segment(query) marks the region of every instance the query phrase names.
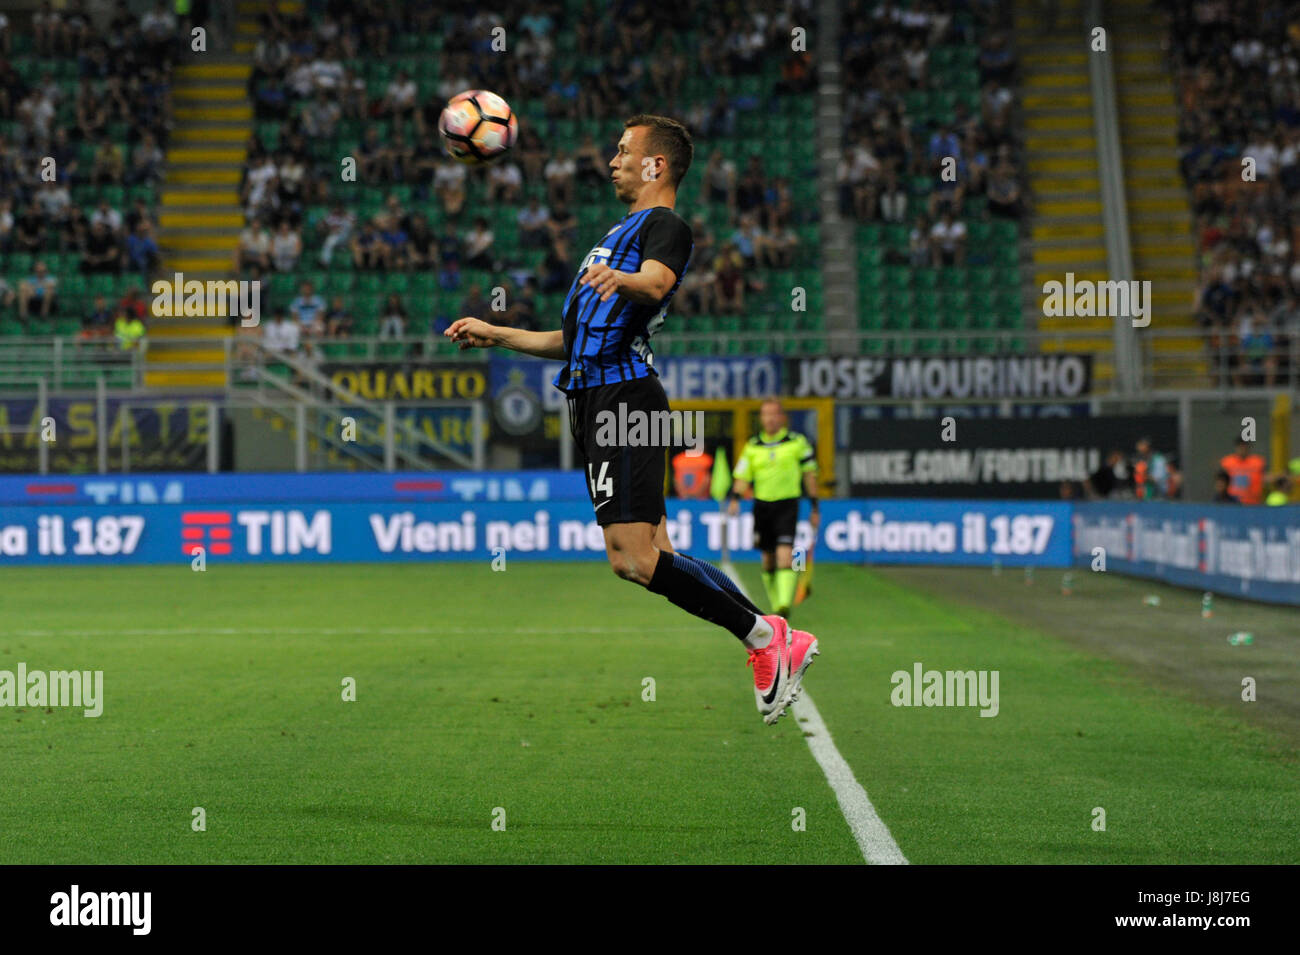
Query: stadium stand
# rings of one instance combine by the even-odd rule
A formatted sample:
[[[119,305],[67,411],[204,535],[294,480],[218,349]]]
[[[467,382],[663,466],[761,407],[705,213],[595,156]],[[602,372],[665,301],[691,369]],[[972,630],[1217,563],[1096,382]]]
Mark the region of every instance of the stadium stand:
[[[499,9],[443,14],[392,4],[312,3],[300,14],[268,12],[258,17],[250,85],[257,123],[241,185],[246,215],[264,220],[285,253],[264,276],[272,306],[289,306],[305,282],[351,320],[326,323],[319,342],[307,335],[301,345],[323,359],[367,352],[346,336],[426,337],[475,307],[493,287],[507,289],[508,321],[554,327],[581,246],[625,214],[609,190],[604,169],[627,117],[653,101],[655,110],[682,117],[698,138],[695,163],[678,198],[695,231],[695,257],[674,305],[679,327],[707,335],[674,344],[671,333],[655,338],[659,353],[824,353],[815,169],[808,166],[815,121],[799,97],[812,82],[807,54],[789,53],[789,5],[776,2],[755,4],[740,18],[714,16],[704,31],[723,40],[700,44],[682,10],[638,4],[619,26],[597,17],[593,4],[569,0],[562,4],[509,3]],[[465,169],[440,155],[435,122],[446,98],[466,88],[491,88],[506,97],[520,117],[523,138],[511,158],[489,169]],[[489,42],[493,25],[518,27],[516,56],[496,57],[452,53]],[[439,339],[388,341],[378,355],[458,354]],[[808,310],[791,313],[790,289],[806,289]],[[356,182],[339,177],[342,156],[357,160]],[[248,255],[242,275],[262,277],[264,266]],[[560,16],[585,27],[565,34],[552,29]],[[697,47],[710,55],[695,63],[684,52]],[[246,237],[252,248],[267,241],[259,232]]]
[[[1012,337],[972,337],[972,333],[1023,329],[1024,315],[1019,223],[1027,208],[1021,181],[1021,150],[1013,120],[1017,65],[1008,37],[988,6],[879,4],[854,0],[843,5],[842,55],[844,75],[866,79],[846,87],[844,154],[838,174],[842,213],[857,220],[858,328],[869,332],[950,332],[954,334],[862,338],[862,351],[875,354],[956,353],[1023,350],[1025,341]]]
[[[30,31],[20,31],[4,20],[0,81],[0,354],[0,388],[29,389],[40,377],[53,378],[57,387],[90,387],[103,371],[110,386],[131,386],[131,373],[114,338],[114,319],[136,307],[130,293],[145,288],[159,261],[154,225],[158,185],[170,136],[170,82],[184,24],[162,9],[134,17],[123,2],[116,4],[104,32],[93,31],[82,4],[56,12],[46,3],[32,18]],[[51,350],[49,335],[61,338]]]

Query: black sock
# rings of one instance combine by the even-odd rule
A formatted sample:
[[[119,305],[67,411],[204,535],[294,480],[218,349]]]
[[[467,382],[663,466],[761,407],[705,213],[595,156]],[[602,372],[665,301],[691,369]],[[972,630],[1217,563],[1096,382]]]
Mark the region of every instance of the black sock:
[[[744,640],[755,627],[755,614],[742,606],[698,569],[698,565],[675,554],[661,550],[655,569],[647,588],[650,592],[662,595],[675,605],[698,617],[725,628],[739,639]]]
[[[762,616],[763,612],[748,599],[739,589],[731,577],[719,568],[705,561],[699,560],[681,552],[676,552],[678,556],[690,561],[693,565],[707,575],[712,582],[733,598],[736,602],[757,615]]]

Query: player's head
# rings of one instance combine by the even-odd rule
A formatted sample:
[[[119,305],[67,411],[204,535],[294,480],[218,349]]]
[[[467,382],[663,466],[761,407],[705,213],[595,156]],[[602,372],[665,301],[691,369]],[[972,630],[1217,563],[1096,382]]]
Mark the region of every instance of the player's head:
[[[690,134],[680,122],[666,117],[647,114],[639,114],[628,119],[618,145],[618,151],[610,163],[616,198],[631,205],[647,190],[667,190],[674,193],[690,166],[694,149]]]
[[[768,397],[762,401],[759,411],[760,424],[764,434],[775,434],[785,427],[787,418],[781,401],[775,397]]]

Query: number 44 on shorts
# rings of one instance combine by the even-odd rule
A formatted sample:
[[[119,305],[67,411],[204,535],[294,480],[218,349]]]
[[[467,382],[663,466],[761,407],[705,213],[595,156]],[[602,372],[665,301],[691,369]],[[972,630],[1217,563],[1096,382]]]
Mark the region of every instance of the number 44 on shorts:
[[[612,498],[614,494],[612,475],[607,474],[610,461],[603,461],[598,475],[593,475],[593,464],[587,463],[589,481],[592,491],[592,497],[595,498],[602,493],[606,499]]]

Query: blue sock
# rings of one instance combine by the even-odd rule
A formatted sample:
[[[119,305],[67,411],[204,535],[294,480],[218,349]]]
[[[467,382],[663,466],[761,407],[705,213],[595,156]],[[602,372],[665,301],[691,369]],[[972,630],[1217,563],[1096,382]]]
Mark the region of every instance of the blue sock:
[[[675,556],[689,562],[689,566],[683,567],[689,572],[696,570],[702,573],[707,580],[730,596],[738,603],[758,616],[762,616],[763,612],[748,599],[738,588],[732,579],[719,568],[707,562],[696,559],[684,553],[676,552]]]

